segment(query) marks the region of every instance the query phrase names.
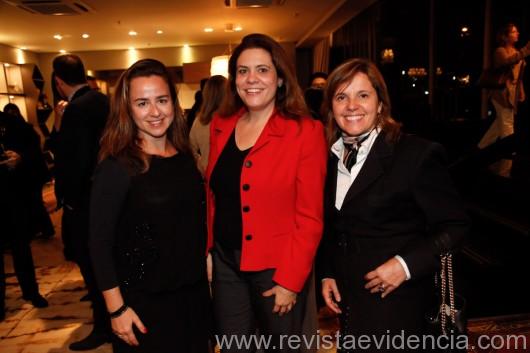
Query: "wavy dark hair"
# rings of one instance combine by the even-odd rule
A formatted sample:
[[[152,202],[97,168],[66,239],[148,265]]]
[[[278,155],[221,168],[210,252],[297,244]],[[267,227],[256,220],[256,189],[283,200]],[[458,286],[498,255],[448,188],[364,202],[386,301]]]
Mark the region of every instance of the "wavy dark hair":
[[[167,83],[174,108],[175,116],[167,131],[167,138],[179,153],[190,153],[188,141],[186,124],[178,100],[176,89],[172,79],[166,67],[159,61],[152,59],[143,59],[135,63],[121,75],[118,81],[115,92],[112,98],[111,112],[107,121],[101,140],[101,145],[99,155],[99,161],[112,156],[125,164],[131,173],[144,173],[149,169],[150,158],[141,148],[142,142],[132,115],[130,96],[130,84],[133,79],[139,77],[159,76]]]
[[[271,57],[277,73],[278,78],[283,80],[283,84],[277,90],[275,100],[276,109],[285,117],[293,119],[297,119],[302,116],[308,116],[309,114],[304,100],[302,91],[297,82],[294,68],[285,51],[280,44],[270,37],[263,34],[256,33],[247,35],[243,38],[241,43],[236,47],[229,61],[229,84],[228,91],[222,104],[219,110],[220,117],[229,117],[241,109],[244,105],[236,90],[236,84],[237,62],[239,57],[244,50],[258,48],[267,51]]]
[[[202,96],[203,100],[199,114],[198,112],[199,120],[203,125],[207,125],[211,122],[213,115],[217,110],[221,104],[225,96],[226,92],[227,84],[227,80],[224,76],[218,75],[214,75],[207,80],[202,91]]]
[[[356,74],[361,73],[366,74],[377,94],[378,99],[381,104],[381,111],[378,115],[376,125],[384,131],[388,142],[395,142],[399,138],[401,127],[391,116],[391,105],[387,87],[382,75],[374,63],[366,59],[354,58],[343,63],[339,66],[329,75],[325,91],[322,112],[322,116],[327,119],[328,123],[327,129],[328,133],[328,141],[331,146],[340,136],[341,130],[335,121],[332,108],[333,98],[338,89],[352,80]]]

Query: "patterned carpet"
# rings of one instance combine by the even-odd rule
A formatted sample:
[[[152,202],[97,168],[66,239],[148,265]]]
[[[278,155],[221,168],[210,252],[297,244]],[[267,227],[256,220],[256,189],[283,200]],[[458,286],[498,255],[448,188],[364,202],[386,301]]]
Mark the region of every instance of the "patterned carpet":
[[[495,352],[499,353],[510,352],[530,352],[530,314],[519,314],[521,315],[503,316],[470,320],[468,327],[470,347],[469,352],[478,353],[489,353]]]

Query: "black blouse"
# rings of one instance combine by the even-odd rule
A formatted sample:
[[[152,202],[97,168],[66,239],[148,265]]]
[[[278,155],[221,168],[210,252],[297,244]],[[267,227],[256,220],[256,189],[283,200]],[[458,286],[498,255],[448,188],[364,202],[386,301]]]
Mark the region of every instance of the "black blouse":
[[[241,174],[243,163],[251,148],[242,151],[237,147],[235,139],[235,128],[212,171],[210,181],[210,185],[215,197],[216,206],[213,230],[215,241],[223,247],[229,249],[241,249],[242,245],[242,225],[240,184]]]
[[[90,220],[90,251],[97,282],[101,291],[120,286],[122,290],[135,289],[153,292],[172,290],[206,279],[205,259],[206,249],[205,199],[203,182],[192,155],[180,154],[165,158],[152,156],[149,170],[145,173],[130,175],[127,168],[119,162],[113,159],[104,160],[96,169],[91,197]]]

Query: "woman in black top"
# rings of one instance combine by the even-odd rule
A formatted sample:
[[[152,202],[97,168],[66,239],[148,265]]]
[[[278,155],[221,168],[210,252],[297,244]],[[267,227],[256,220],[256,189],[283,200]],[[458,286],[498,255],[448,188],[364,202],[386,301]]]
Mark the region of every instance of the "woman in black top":
[[[207,323],[209,300],[205,263],[206,246],[204,192],[201,178],[187,144],[184,121],[181,115],[174,86],[164,65],[156,60],[146,59],[137,62],[122,75],[118,83],[110,117],[101,141],[100,163],[96,171],[92,191],[90,223],[90,250],[98,284],[103,293],[110,316],[113,330],[118,338],[113,343],[114,352],[206,352],[208,344]]]

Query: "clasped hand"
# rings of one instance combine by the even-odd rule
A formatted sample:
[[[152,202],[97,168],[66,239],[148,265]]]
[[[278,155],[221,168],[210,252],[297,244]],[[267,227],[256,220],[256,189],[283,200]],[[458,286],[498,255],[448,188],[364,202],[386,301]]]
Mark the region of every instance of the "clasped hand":
[[[277,313],[281,316],[290,312],[296,303],[297,293],[294,292],[279,285],[275,285],[275,286],[261,294],[265,297],[269,297],[273,295],[275,296],[275,305],[273,309],[273,313]]]
[[[379,293],[383,299],[401,285],[406,279],[406,273],[400,262],[395,258],[391,258],[383,264],[378,267],[374,270],[367,273],[364,277],[367,282],[364,287],[372,293]],[[322,281],[322,295],[328,308],[339,315],[341,310],[338,304],[341,300],[341,295],[335,280],[331,278],[327,278]]]

